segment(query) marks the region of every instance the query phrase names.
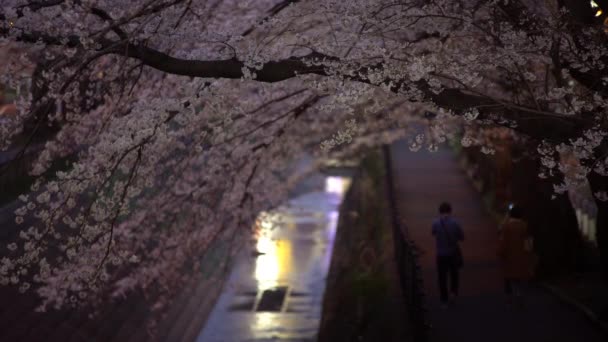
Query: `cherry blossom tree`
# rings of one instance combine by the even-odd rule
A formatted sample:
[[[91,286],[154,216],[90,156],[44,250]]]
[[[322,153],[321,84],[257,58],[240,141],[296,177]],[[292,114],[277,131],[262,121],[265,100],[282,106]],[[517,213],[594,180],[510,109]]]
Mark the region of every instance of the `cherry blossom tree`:
[[[241,1],[225,0],[3,0],[0,9],[0,36],[4,45],[20,51],[0,66],[2,82],[12,87],[31,82],[31,92],[17,99],[17,115],[0,122],[0,140],[4,148],[42,143],[44,147],[31,171],[40,177],[15,211],[16,240],[1,248],[0,283],[18,285],[23,292],[34,286],[47,305],[61,306],[110,290],[113,295],[123,295],[135,288],[161,288],[166,293],[157,304],[162,307],[171,293],[199,265],[200,255],[217,239],[240,241],[249,236],[256,214],[279,203],[294,182],[310,170],[293,170],[287,167],[305,153],[313,153],[319,166],[324,159],[356,156],[361,149],[387,143],[416,130],[418,122],[429,123],[427,133],[412,135],[412,148],[433,148],[454,135],[453,123],[456,118],[465,123],[464,145],[485,143],[475,138],[474,127],[503,126],[539,142],[538,151],[543,167],[539,174],[557,177],[564,170],[559,158],[561,151],[572,151],[580,161],[579,180],[589,179],[601,208],[598,227],[600,246],[606,251],[608,228],[608,171],[606,131],[607,43],[601,8],[608,8],[604,1],[460,0]],[[68,166],[56,172],[48,172],[55,160],[67,161]],[[557,192],[577,185],[558,177]],[[35,66],[30,74],[23,74],[23,65]]]

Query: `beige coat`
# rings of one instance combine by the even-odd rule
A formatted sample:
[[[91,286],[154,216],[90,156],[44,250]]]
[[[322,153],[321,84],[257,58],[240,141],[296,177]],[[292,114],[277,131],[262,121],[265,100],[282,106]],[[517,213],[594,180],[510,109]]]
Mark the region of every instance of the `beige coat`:
[[[504,277],[514,279],[525,279],[531,277],[532,273],[533,256],[531,252],[526,250],[526,241],[529,237],[527,227],[527,223],[520,219],[508,218],[503,224],[500,231],[498,253]]]

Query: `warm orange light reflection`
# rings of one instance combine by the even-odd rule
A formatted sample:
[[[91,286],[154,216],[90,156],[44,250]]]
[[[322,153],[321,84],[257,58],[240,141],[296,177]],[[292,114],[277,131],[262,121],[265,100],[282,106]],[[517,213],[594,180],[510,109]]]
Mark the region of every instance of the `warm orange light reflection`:
[[[259,252],[264,254],[258,256],[256,261],[255,270],[255,278],[258,282],[259,289],[263,289],[279,285],[279,281],[290,273],[293,261],[292,248],[292,242],[288,240],[281,240],[273,241],[268,236],[264,235],[259,237],[256,248]]]

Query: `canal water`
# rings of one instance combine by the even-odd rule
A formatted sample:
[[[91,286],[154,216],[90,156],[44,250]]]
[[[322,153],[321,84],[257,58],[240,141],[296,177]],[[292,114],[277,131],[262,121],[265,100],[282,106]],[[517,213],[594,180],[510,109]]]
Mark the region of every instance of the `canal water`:
[[[244,250],[237,258],[224,288],[203,329],[198,337],[197,342],[279,341],[315,341],[320,323],[325,285],[331,259],[334,239],[338,221],[339,206],[350,182],[349,178],[329,176],[324,178],[324,189],[310,192],[297,196],[273,211],[261,213],[256,222],[257,233],[254,250]]]

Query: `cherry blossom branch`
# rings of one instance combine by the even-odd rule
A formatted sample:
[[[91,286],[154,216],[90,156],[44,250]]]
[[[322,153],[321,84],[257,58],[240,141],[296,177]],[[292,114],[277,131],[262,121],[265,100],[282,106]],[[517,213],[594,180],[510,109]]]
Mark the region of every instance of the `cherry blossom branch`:
[[[244,76],[243,71],[244,63],[234,59],[226,60],[202,61],[178,59],[147,47],[136,46],[128,50],[129,57],[136,58],[147,65],[168,73],[200,77],[237,79]],[[267,63],[260,70],[256,70],[256,80],[263,82],[278,82],[305,74],[315,74],[329,77],[324,67],[311,65],[308,61],[315,59],[337,60],[337,58],[316,53],[312,53],[304,57],[296,57]],[[418,87],[425,95],[436,103],[447,108],[459,107],[465,109],[488,103],[488,99],[483,97],[468,95],[457,90],[446,89],[438,94],[433,93],[425,81],[418,81]],[[578,127],[582,124],[591,126],[593,123],[576,116],[564,116],[515,105],[508,105],[510,109],[533,116],[545,116],[558,117],[570,127]],[[568,134],[569,127],[559,127],[560,134],[556,134],[553,138],[557,139],[574,136],[581,131],[577,129]],[[345,78],[369,84],[369,80],[356,76],[346,76]],[[532,135],[544,133],[534,128],[534,132],[527,132]],[[505,101],[491,100],[506,106]],[[458,104],[466,104],[464,108]],[[547,133],[551,131],[543,130]]]
[[[136,59],[148,66],[167,73],[195,77],[237,79],[244,77],[245,63],[234,58],[225,60],[189,60],[174,57],[149,47],[126,42],[117,46],[111,53],[123,55]],[[313,65],[312,60],[337,62],[341,59],[319,53],[314,52],[302,57],[293,57],[264,64],[261,69],[255,70],[256,76],[255,81],[274,83],[282,81],[296,77],[300,75],[313,74],[324,76],[330,76],[323,65]],[[444,90],[438,94],[434,93],[426,81],[417,81],[417,88],[423,92],[425,96],[437,104],[449,108],[461,110],[475,107],[489,103],[487,98],[466,94],[458,90],[448,89]],[[581,117],[571,116],[565,117],[561,118],[565,122],[575,121],[565,126],[556,126],[555,130],[539,129],[533,126],[530,131],[524,130],[524,133],[532,135],[543,135],[549,133],[551,139],[567,139],[579,134],[580,130],[571,128],[579,128],[581,123],[587,126],[591,126],[593,122],[581,122]],[[509,105],[510,109],[543,119],[539,115],[547,115],[548,113],[521,106]],[[60,39],[36,34],[24,34],[23,37],[35,41],[41,38],[49,43],[59,43]],[[355,72],[355,76],[345,75],[346,79],[366,83],[371,83],[368,79],[358,76]],[[360,72],[365,72],[373,67],[368,67]],[[394,87],[393,91],[398,92],[399,87]],[[559,134],[550,134],[556,130]]]
[[[275,5],[268,11],[266,16],[262,19],[258,21],[257,25],[259,25],[266,21],[267,21],[278,14],[283,10],[291,5],[299,2],[301,0],[283,0]],[[253,26],[243,32],[242,36],[244,37],[249,35],[255,30],[256,26]]]
[[[137,156],[135,161],[130,169],[127,182],[125,185],[121,194],[120,199],[116,207],[116,211],[110,223],[109,237],[105,253],[97,268],[97,270],[92,278],[94,282],[97,278],[101,269],[105,264],[108,257],[110,253],[113,240],[114,230],[116,222],[119,216],[127,194],[132,182],[135,177],[136,171],[140,163],[142,156],[143,145],[138,148],[137,152]]]
[[[103,10],[99,8],[95,7],[91,8],[91,13],[99,17],[110,24],[110,27],[112,27],[112,31],[116,33],[118,37],[122,40],[127,40],[128,38],[127,34],[117,25],[114,23],[114,19],[106,12]]]
[[[18,13],[21,17],[23,14],[23,9],[27,7],[30,11],[35,12],[41,9],[56,6],[61,4],[65,2],[65,0],[47,0],[45,1],[34,1],[28,2],[28,3],[17,7],[18,11]]]

